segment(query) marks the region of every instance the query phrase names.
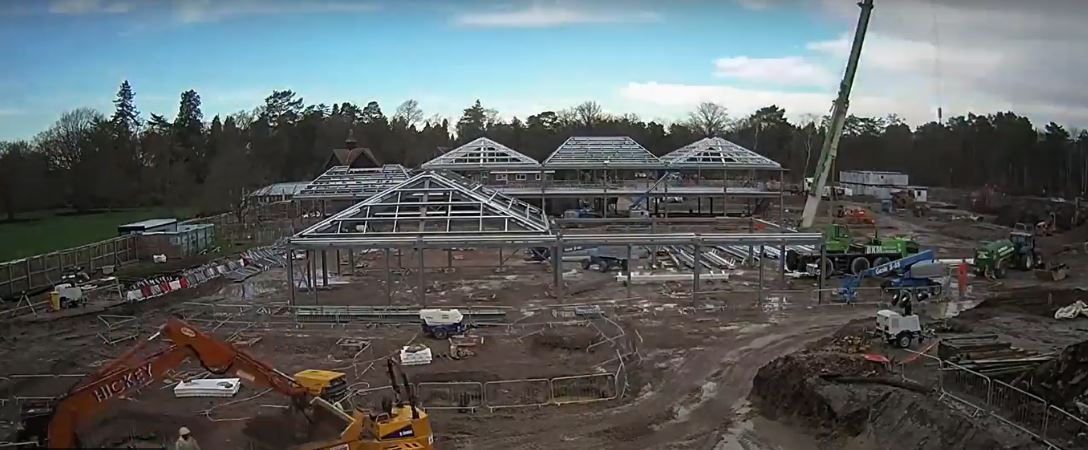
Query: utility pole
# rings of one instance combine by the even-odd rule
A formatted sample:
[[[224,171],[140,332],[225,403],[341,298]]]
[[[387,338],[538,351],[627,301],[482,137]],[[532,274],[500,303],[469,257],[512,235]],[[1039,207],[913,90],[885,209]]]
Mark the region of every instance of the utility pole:
[[[842,134],[849,104],[849,98],[856,73],[865,36],[873,7],[873,0],[863,0],[857,4],[861,9],[852,47],[843,79],[836,100],[834,101],[830,121],[816,169],[803,212],[801,228],[810,228],[813,224],[820,203],[821,197],[837,154],[839,140]]]

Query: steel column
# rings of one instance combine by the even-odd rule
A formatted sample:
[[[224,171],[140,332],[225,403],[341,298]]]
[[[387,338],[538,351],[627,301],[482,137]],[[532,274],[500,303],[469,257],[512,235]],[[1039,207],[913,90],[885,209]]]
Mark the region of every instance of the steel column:
[[[293,250],[288,245],[287,252],[287,279],[290,291],[289,298],[289,305],[294,306],[296,302],[296,291],[298,287],[294,278]]]
[[[827,264],[825,264],[826,258],[826,246],[822,243],[820,246],[820,259],[818,262],[818,304],[821,304],[824,296],[824,281],[828,274],[825,273]]]
[[[314,302],[315,305],[319,303],[318,297],[317,280],[317,268],[316,270],[317,262],[316,263],[317,251],[311,251],[310,253],[309,264],[311,273],[310,282],[310,286],[312,290]]]
[[[328,280],[327,253],[326,250],[321,250],[321,271],[322,285],[327,288],[329,287]]]
[[[555,294],[557,301],[561,303],[563,300],[564,293],[563,278],[563,264],[562,260],[563,256],[563,248],[562,237],[559,237],[552,253],[553,258],[555,281]]]
[[[625,297],[629,299],[631,298],[631,285],[632,277],[631,273],[632,267],[632,245],[628,244],[626,247],[626,292]]]
[[[354,275],[356,266],[355,263],[354,254],[354,250],[350,248],[348,250],[348,255],[349,273],[353,275]]]
[[[757,300],[757,304],[761,304],[763,300],[764,274],[764,266],[763,261],[761,257],[758,263],[759,266],[758,271],[758,277]],[[764,246],[760,244],[760,255],[762,256],[764,253]]]
[[[393,279],[392,281],[391,258],[391,249],[385,247],[384,251],[385,261],[385,270],[386,288],[387,304],[391,305],[393,300],[392,291],[392,287]]]
[[[693,266],[693,276],[692,299],[693,305],[697,299],[698,294],[701,289],[701,278],[700,278],[702,263],[702,245],[698,242],[694,243]]]
[[[419,290],[418,295],[418,300],[422,306],[426,306],[425,283],[424,268],[425,270],[424,252],[421,244],[417,249],[419,260],[418,288]]]

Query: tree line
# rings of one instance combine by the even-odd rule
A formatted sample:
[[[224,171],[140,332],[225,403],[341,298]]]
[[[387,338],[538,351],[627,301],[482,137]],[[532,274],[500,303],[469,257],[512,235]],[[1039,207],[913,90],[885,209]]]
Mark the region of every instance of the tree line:
[[[542,162],[566,138],[575,135],[628,135],[659,156],[706,136],[721,136],[782,163],[794,183],[812,171],[823,140],[826,117],[810,115],[789,121],[785,110],[772,104],[744,117],[731,117],[721,104],[702,103],[685,118],[671,123],[644,120],[633,114],[608,114],[593,100],[565,109],[506,120],[477,100],[454,122],[438,115],[426,116],[416,100],[404,101],[388,116],[374,100],[360,107],[353,103],[309,104],[292,90],[274,91],[255,109],[205,120],[199,94],[191,89],[180,94],[178,111],[172,121],[156,113],[144,118],[136,106],[133,87],[126,81],[120,85],[110,115],[83,107],[63,113],[55,123],[29,140],[0,142],[0,207],[9,219],[24,211],[64,207],[81,211],[144,206],[185,206],[206,214],[230,210],[251,190],[274,182],[310,180],[323,171],[333,148],[341,148],[350,130],[360,146],[370,148],[380,161],[416,167],[447,149],[485,135]],[[1088,189],[1088,131],[1068,129],[1052,122],[1039,129],[1027,118],[1008,111],[982,115],[970,114],[911,128],[894,114],[883,117],[849,116],[840,145],[836,169],[894,170],[909,173],[914,184],[962,188],[972,188],[988,184],[1008,193],[1080,196]]]

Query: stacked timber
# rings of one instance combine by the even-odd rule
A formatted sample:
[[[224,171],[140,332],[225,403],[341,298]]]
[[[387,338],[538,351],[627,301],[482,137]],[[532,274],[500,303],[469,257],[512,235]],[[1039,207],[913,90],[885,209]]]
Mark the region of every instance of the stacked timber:
[[[1014,378],[1028,371],[1034,370],[1040,365],[1053,359],[1053,355],[1045,355],[1015,347],[1010,343],[999,339],[997,335],[972,335],[942,338],[938,348],[938,356],[942,359],[990,377],[1003,378]]]

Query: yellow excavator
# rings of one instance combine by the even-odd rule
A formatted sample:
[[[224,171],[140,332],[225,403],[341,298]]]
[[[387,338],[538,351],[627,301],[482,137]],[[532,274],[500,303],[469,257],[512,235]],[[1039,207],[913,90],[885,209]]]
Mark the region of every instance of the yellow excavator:
[[[39,404],[24,404],[16,438],[20,442],[33,442],[51,448],[81,448],[76,430],[107,408],[116,399],[133,395],[192,357],[212,374],[234,376],[254,385],[269,388],[291,398],[293,404],[309,418],[310,433],[329,437],[296,446],[300,450],[433,450],[433,436],[428,416],[417,404],[415,394],[406,376],[393,359],[388,360],[388,371],[395,395],[393,400],[383,400],[382,410],[374,413],[353,406],[351,415],[333,403],[343,403],[348,398],[344,373],[312,369],[301,371],[292,378],[231,344],[217,339],[178,319],[169,319],[151,338],[140,343],[112,362],[79,382],[60,398]],[[146,355],[147,345],[163,336],[170,346]],[[397,383],[398,371],[408,403],[402,400],[401,388]]]
[[[407,377],[394,360],[390,358],[387,362],[388,373],[394,393],[394,399],[383,399],[380,411],[373,413],[363,409],[356,408],[351,417],[350,425],[342,432],[340,440],[300,446],[300,450],[433,450],[433,434],[427,413],[418,405],[414,390]],[[401,388],[398,384],[398,371],[403,388],[403,399]]]

